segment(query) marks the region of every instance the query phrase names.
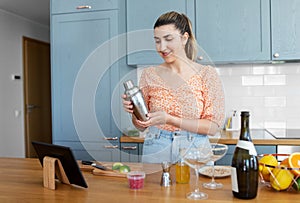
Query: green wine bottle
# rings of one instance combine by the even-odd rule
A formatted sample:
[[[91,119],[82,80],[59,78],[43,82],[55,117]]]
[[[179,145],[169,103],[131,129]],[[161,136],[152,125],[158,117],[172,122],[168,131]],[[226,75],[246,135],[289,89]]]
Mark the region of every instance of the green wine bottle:
[[[241,114],[241,127],[240,136],[233,155],[231,171],[232,175],[231,174],[232,184],[232,190],[234,197],[242,199],[252,199],[256,197],[258,188],[258,180],[259,176],[258,171],[258,164],[257,153],[251,139],[249,125],[249,119],[250,113],[244,110]]]

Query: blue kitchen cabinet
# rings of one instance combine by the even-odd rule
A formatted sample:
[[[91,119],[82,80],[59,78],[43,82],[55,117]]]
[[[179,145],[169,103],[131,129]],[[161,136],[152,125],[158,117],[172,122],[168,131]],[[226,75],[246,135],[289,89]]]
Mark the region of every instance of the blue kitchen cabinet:
[[[196,34],[196,38],[200,47],[199,52],[199,57],[203,57],[202,61],[206,63],[241,62],[265,61],[270,60],[270,14],[269,1],[263,0],[242,1],[238,0],[195,0]]]
[[[94,159],[106,161],[120,161],[119,140],[120,132],[116,126],[111,111],[113,102],[111,98],[113,90],[119,81],[119,71],[117,62],[110,66],[111,61],[111,56],[117,51],[115,45],[106,43],[118,34],[118,10],[109,10],[85,12],[74,12],[59,14],[52,14],[51,19],[51,45],[52,79],[52,114],[53,136],[53,143],[68,146],[72,148],[77,159]],[[112,108],[122,108],[117,105]],[[52,1],[52,6],[56,1]],[[99,53],[105,53],[100,56]]]
[[[124,162],[140,162],[142,161],[143,143],[132,143],[128,142],[130,143],[121,143],[121,161]]]
[[[193,22],[194,16],[194,1],[190,0],[153,0],[149,1],[143,0],[127,0],[127,47],[127,61],[128,65],[144,65],[159,64],[163,62],[163,61],[160,57],[156,51],[153,36],[153,27],[156,20],[160,15],[166,12],[174,10],[178,12],[187,14]]]
[[[226,154],[223,158],[216,162],[217,165],[231,165],[232,159],[236,145],[226,145],[228,146],[228,150]],[[259,154],[276,154],[277,150],[277,146],[273,145],[255,145],[255,147],[258,155]]]
[[[300,1],[296,0],[288,0],[284,1],[280,0],[270,0],[271,6],[271,17],[272,39],[272,60],[300,60],[300,20],[299,22],[300,16]]]

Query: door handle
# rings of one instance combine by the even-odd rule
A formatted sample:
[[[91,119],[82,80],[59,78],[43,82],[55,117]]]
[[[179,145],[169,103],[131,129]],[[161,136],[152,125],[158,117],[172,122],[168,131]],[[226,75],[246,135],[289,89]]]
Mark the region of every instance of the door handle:
[[[39,106],[32,104],[28,104],[27,106],[27,110],[31,110],[39,107]]]
[[[32,112],[33,109],[37,108],[41,107],[40,106],[32,104],[29,104],[25,107],[27,108],[27,112],[30,112],[28,113]]]

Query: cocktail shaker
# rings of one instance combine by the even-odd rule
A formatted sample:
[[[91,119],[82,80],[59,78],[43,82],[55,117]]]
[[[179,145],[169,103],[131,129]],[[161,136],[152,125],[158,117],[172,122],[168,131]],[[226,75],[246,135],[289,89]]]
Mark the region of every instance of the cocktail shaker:
[[[140,120],[144,121],[148,120],[147,113],[148,115],[148,109],[145,103],[143,95],[139,88],[133,84],[132,80],[129,80],[123,83],[125,90],[126,98],[131,101],[132,101],[133,107],[133,114]]]

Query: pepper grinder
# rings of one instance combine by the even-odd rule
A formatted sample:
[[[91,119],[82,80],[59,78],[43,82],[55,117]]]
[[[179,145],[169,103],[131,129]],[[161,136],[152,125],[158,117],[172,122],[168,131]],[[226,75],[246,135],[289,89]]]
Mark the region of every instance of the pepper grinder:
[[[170,172],[171,163],[166,161],[164,161],[163,163],[162,161],[162,166],[163,172],[161,178],[161,186],[167,187],[172,185],[172,182],[171,177],[169,172]]]

